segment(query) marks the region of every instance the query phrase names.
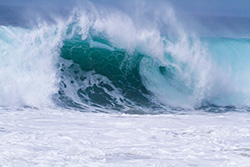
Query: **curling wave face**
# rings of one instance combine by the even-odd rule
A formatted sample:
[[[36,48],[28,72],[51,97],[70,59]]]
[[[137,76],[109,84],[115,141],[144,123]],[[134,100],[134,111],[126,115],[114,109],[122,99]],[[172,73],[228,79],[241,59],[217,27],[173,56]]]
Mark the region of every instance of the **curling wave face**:
[[[159,10],[149,16],[144,13],[142,23],[125,12],[102,8],[98,9],[92,6],[91,10],[79,9],[72,11],[68,18],[56,19],[55,23],[42,22],[37,26],[30,28],[25,28],[9,26],[0,26],[0,106],[7,106],[55,107],[56,106],[80,109],[84,111],[92,111],[111,112],[115,111],[131,113],[158,113],[176,110],[176,109],[225,108],[231,107],[240,108],[249,106],[250,90],[248,86],[250,81],[248,75],[250,62],[248,54],[250,50],[249,40],[241,38],[202,38],[186,33],[170,8],[166,12]]]

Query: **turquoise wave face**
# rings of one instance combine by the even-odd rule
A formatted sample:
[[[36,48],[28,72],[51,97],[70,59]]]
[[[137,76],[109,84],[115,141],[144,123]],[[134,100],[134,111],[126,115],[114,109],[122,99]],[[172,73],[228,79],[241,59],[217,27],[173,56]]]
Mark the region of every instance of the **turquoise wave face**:
[[[250,50],[250,40],[245,38],[204,38],[202,40],[207,48],[211,56],[215,61],[217,68],[215,75],[217,74],[218,79],[217,80],[214,87],[210,103],[221,105],[244,106],[249,106],[250,90],[249,88],[250,82],[249,74],[250,70],[250,56],[249,58]]]
[[[148,97],[151,93],[147,90],[143,84],[140,74],[140,63],[144,55],[139,53],[130,54],[123,50],[114,48],[105,40],[101,38],[97,38],[82,40],[80,36],[76,36],[72,39],[64,41],[63,47],[61,49],[61,57],[65,59],[73,61],[75,63],[67,67],[62,66],[61,73],[62,76],[68,75],[72,75],[73,78],[70,82],[71,85],[76,83],[81,86],[75,90],[81,102],[85,103],[87,102],[93,105],[100,105],[112,107],[114,109],[119,109],[124,108],[124,104],[129,105],[150,106],[154,104]],[[61,87],[60,94],[64,94],[64,89],[68,87],[68,86],[63,79],[60,84],[64,85]],[[98,81],[94,81],[91,84],[88,77],[92,77],[95,75],[101,76]],[[66,74],[68,69],[70,74]],[[93,76],[89,76],[90,72]],[[119,95],[121,97],[114,97]]]

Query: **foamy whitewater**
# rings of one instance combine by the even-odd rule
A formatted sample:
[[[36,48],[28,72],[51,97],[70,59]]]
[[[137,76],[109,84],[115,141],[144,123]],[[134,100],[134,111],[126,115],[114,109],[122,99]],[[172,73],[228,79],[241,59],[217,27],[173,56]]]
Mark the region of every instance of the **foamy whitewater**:
[[[189,15],[181,13],[171,3],[147,1],[130,1],[126,4],[119,1],[111,5],[95,1],[91,2],[85,1],[67,7],[63,6],[51,8],[35,6],[0,6],[0,144],[0,166],[75,166],[125,166],[155,166],[159,167],[172,166],[249,166],[250,158],[250,77],[250,19],[246,17],[236,17]]]

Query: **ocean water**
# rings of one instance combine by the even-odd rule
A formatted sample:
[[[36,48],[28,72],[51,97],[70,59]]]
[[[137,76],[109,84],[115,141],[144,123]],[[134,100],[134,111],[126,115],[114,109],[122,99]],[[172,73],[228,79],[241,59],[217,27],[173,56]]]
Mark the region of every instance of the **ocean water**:
[[[137,166],[154,166],[158,167],[173,166],[249,166],[250,158],[250,87],[249,73],[250,69],[250,19],[246,17],[185,15],[185,20],[171,4],[146,1],[142,3],[129,1],[127,5],[117,1],[118,6],[86,1],[72,7],[48,8],[33,6],[0,6],[0,154],[0,166]]]

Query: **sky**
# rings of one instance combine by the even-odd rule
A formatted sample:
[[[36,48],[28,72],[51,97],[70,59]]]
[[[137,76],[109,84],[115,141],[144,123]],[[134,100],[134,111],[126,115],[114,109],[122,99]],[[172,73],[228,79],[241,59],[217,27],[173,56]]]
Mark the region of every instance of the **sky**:
[[[177,8],[178,9],[187,12],[187,13],[204,15],[229,16],[243,16],[247,17],[250,16],[250,0],[171,0],[171,4],[172,2]]]
[[[188,14],[193,15],[199,15],[232,16],[250,16],[250,0],[166,0],[152,0],[151,1],[156,2],[167,2],[173,5],[176,11],[179,12]],[[79,3],[84,3],[84,0],[1,0],[0,5],[6,5],[29,6],[50,7],[54,8],[58,7],[61,8],[65,8],[71,7]],[[95,3],[99,3],[114,6],[118,6],[120,7],[128,2],[137,1],[143,1],[141,0],[90,0],[88,1]],[[145,0],[145,1],[149,1],[151,0]]]

